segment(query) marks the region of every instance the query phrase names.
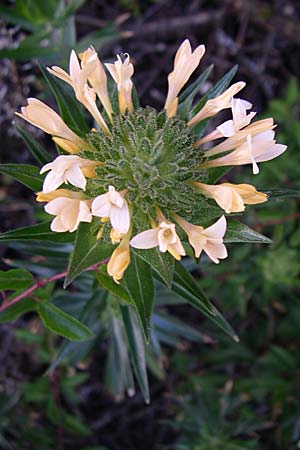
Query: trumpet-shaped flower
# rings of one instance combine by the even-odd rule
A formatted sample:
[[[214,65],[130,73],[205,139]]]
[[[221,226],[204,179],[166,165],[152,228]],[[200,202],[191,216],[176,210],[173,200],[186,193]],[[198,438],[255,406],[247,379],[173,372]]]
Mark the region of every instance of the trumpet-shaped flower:
[[[230,153],[222,157],[202,163],[202,167],[208,168],[213,167],[228,166],[252,164],[254,174],[258,174],[259,172],[258,162],[264,162],[275,158],[280,155],[286,150],[287,146],[279,144],[273,139],[275,133],[271,130],[253,136],[249,135],[248,134],[246,142]]]
[[[126,236],[121,242],[119,246],[116,248],[112,254],[107,266],[107,271],[109,275],[113,277],[114,281],[118,284],[123,277],[125,271],[130,263],[130,259],[129,238]]]
[[[92,222],[92,217],[90,209],[90,205],[91,201],[73,197],[74,198],[66,197],[57,197],[47,203],[45,207],[45,211],[50,214],[56,216],[51,223],[51,230],[57,232],[67,232],[65,231],[74,232],[78,227],[80,222]]]
[[[238,212],[245,211],[245,204],[259,204],[267,201],[267,194],[257,191],[254,186],[247,184],[240,184],[236,185],[229,183],[223,183],[219,185],[208,185],[203,183],[195,182],[192,184],[204,195],[215,200],[220,207],[225,210],[226,213]]]
[[[90,46],[87,50],[79,54],[81,61],[81,65],[83,70],[88,69],[88,80],[95,91],[98,97],[110,118],[112,117],[112,112],[113,112],[107,89],[107,77],[105,71],[97,54],[94,47]]]
[[[126,54],[123,63],[119,55],[117,55],[117,60],[114,64],[108,63],[105,64],[115,82],[117,83],[118,92],[119,108],[122,115],[126,112],[127,108],[130,113],[133,113],[132,92],[133,84],[131,78],[134,72],[134,68],[132,63],[130,63],[130,59],[128,54]]]
[[[254,116],[256,115],[256,112],[250,112],[248,115],[246,111],[252,107],[251,103],[241,99],[232,98],[231,103],[232,116],[232,120],[229,120],[223,123],[219,126],[213,131],[199,141],[199,145],[210,141],[224,137],[230,137],[234,136],[237,132],[249,124]]]
[[[223,238],[225,234],[227,225],[225,217],[223,216],[215,223],[209,227],[205,229],[201,226],[197,226],[190,223],[186,221],[180,217],[176,215],[176,220],[186,233],[187,233],[189,241],[195,252],[195,256],[199,258],[203,250],[213,262],[217,264],[219,263],[219,259],[224,259],[228,256],[226,248],[223,242]]]
[[[92,214],[95,216],[105,218],[109,218],[112,226],[115,231],[119,233],[127,233],[130,227],[130,215],[128,206],[127,202],[124,197],[127,191],[117,192],[113,186],[109,186],[108,192],[97,197],[93,200],[92,207]]]
[[[186,253],[176,232],[175,224],[163,221],[159,223],[158,227],[144,231],[135,236],[130,242],[130,245],[135,248],[144,249],[154,248],[158,246],[160,251],[164,252],[168,251],[175,259],[180,260]]]
[[[77,100],[81,102],[90,113],[101,128],[108,134],[109,130],[96,104],[96,95],[94,89],[89,87],[87,83],[88,78],[92,72],[94,72],[97,66],[97,55],[96,53],[91,56],[88,63],[81,68],[76,54],[73,49],[70,56],[69,69],[70,74],[69,74],[58,66],[54,66],[47,69],[50,73],[68,83],[74,90]]]
[[[177,51],[175,58],[173,71],[168,75],[168,92],[165,104],[166,116],[171,117],[176,114],[178,103],[178,95],[180,91],[189,79],[192,74],[198,66],[205,52],[205,46],[203,45],[198,46],[192,53],[190,42],[187,38],[181,45]]]
[[[75,155],[60,155],[52,162],[47,164],[41,169],[40,174],[44,173],[50,170],[50,171],[46,176],[43,185],[43,192],[46,193],[53,191],[59,187],[63,183],[69,184],[85,190],[86,186],[86,180],[85,175],[91,177],[95,177],[94,169],[99,163],[79,157]]]
[[[88,144],[78,136],[68,127],[57,113],[45,104],[39,100],[34,98],[27,98],[28,105],[21,108],[21,113],[15,113],[17,115],[33,125],[41,129],[47,133],[56,137],[64,139],[70,146],[70,153],[78,153],[82,148],[87,148]]]
[[[237,82],[231,86],[222,94],[214,98],[208,100],[203,107],[188,123],[189,126],[192,126],[205,119],[211,117],[215,115],[220,111],[224,109],[230,108],[233,96],[237,94],[241,90],[245,87],[246,83],[244,82]]]

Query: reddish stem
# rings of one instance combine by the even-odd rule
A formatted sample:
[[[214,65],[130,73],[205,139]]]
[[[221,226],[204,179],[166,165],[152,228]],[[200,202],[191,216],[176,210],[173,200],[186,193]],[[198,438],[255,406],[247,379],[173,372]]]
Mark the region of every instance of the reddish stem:
[[[4,303],[0,306],[0,313],[7,309],[7,308],[23,299],[28,297],[37,289],[49,283],[60,279],[65,277],[67,273],[69,272],[65,271],[51,277],[39,280],[35,283],[29,288],[20,294],[16,297],[9,301]],[[109,261],[109,258],[106,259],[98,263],[93,265],[86,269],[84,270],[86,271],[90,271],[90,270],[94,271],[96,270],[101,266],[105,264]]]

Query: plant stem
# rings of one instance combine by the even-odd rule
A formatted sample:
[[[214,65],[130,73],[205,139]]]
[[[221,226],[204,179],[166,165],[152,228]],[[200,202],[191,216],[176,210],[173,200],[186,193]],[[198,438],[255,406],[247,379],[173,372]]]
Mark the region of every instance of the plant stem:
[[[65,277],[67,275],[67,271],[64,271],[51,277],[39,280],[26,290],[24,291],[16,297],[11,300],[4,303],[0,306],[0,313],[2,312],[14,304],[18,302],[24,298],[30,297],[32,293],[39,288],[49,283],[60,279]],[[87,271],[95,271],[101,266],[105,264],[109,261],[109,258],[106,259],[98,263],[93,265],[86,269],[84,270]]]

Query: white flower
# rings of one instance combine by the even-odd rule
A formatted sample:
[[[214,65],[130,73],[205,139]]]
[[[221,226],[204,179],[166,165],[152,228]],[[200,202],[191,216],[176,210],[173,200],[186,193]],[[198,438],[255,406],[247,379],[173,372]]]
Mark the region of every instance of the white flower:
[[[164,252],[168,251],[173,257],[179,260],[186,254],[184,249],[176,232],[175,225],[166,221],[162,221],[156,228],[144,231],[135,236],[130,242],[130,245],[135,248],[144,249],[154,248],[158,246],[160,251]]]
[[[48,68],[48,71],[55,76],[61,79],[70,85],[71,85],[74,90],[77,100],[81,102],[94,118],[97,123],[106,133],[110,133],[108,128],[96,104],[96,95],[94,89],[89,87],[87,83],[88,78],[93,71],[95,70],[97,62],[97,54],[92,55],[89,60],[89,63],[84,65],[81,69],[76,53],[73,49],[70,56],[69,67],[70,74],[69,74],[58,66],[53,66],[52,68]]]
[[[125,54],[125,59],[123,63],[119,55],[117,55],[117,60],[114,64],[108,63],[105,64],[115,82],[117,83],[118,93],[119,106],[120,112],[123,115],[127,109],[132,113],[133,111],[132,94],[132,90],[133,84],[131,78],[134,72],[134,67],[130,62],[130,58],[128,54]]]
[[[258,162],[262,162],[274,159],[286,150],[287,146],[279,144],[273,139],[275,134],[273,130],[267,130],[252,137],[248,134],[246,142],[230,153],[222,157],[202,163],[202,167],[206,168],[213,167],[228,166],[252,164],[254,174],[258,174],[259,172]]]
[[[59,197],[50,201],[45,207],[45,211],[50,214],[56,216],[51,225],[51,230],[55,232],[67,232],[65,231],[74,232],[78,227],[80,222],[92,222],[92,217],[90,209],[90,200],[84,200],[76,198]]]
[[[267,201],[267,194],[257,191],[254,186],[247,184],[239,184],[223,183],[219,185],[209,185],[197,182],[193,182],[193,184],[202,194],[214,199],[221,208],[225,210],[226,213],[241,212],[245,210],[245,204],[259,204]]]
[[[68,127],[57,113],[45,104],[39,100],[34,98],[27,98],[28,105],[21,108],[21,113],[15,113],[20,117],[49,134],[63,139],[70,145],[71,149],[68,147],[68,151],[75,153],[79,152],[82,148],[86,148],[88,147],[87,143],[78,136]]]
[[[196,257],[199,258],[203,250],[215,264],[219,264],[219,259],[223,259],[228,256],[226,248],[223,242],[223,238],[225,234],[226,230],[226,220],[223,215],[216,223],[205,229],[201,226],[197,226],[190,223],[186,221],[180,217],[176,215],[176,219],[178,223],[184,230],[187,233],[190,244],[194,248]]]
[[[93,200],[92,207],[92,214],[95,216],[105,218],[109,218],[112,226],[116,232],[121,233],[127,233],[130,227],[130,217],[128,205],[124,197],[127,191],[117,192],[113,186],[109,186],[108,192],[97,197]]]
[[[168,92],[165,104],[166,113],[169,118],[176,114],[178,103],[178,95],[183,86],[186,84],[192,74],[198,66],[202,57],[205,52],[205,46],[203,45],[198,46],[192,53],[190,42],[187,38],[180,46],[175,57],[173,71],[168,76]]]
[[[86,179],[83,172],[86,168],[90,177],[93,173],[93,169],[99,164],[97,162],[84,159],[74,155],[62,155],[57,157],[54,161],[43,166],[40,172],[41,174],[50,171],[45,178],[43,185],[43,192],[46,193],[53,191],[59,187],[63,183],[69,184],[85,190],[86,186]]]
[[[188,123],[189,127],[207,118],[211,117],[215,115],[220,111],[231,107],[231,103],[233,96],[245,87],[246,83],[244,82],[237,82],[231,86],[222,94],[214,98],[208,100],[203,107]]]

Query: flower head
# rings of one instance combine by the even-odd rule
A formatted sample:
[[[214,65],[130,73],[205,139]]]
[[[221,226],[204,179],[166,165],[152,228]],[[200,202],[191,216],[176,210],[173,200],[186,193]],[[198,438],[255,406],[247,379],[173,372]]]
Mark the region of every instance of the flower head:
[[[127,233],[130,227],[130,217],[128,205],[125,199],[126,191],[121,192],[117,192],[113,186],[109,186],[108,192],[97,197],[93,200],[92,207],[92,214],[98,217],[109,218],[112,226],[116,232],[121,233]]]
[[[118,54],[117,56],[117,60],[114,64],[109,63],[105,64],[115,82],[117,83],[120,113],[124,114],[127,109],[131,113],[133,112],[132,93],[133,84],[131,78],[134,72],[134,68],[130,60],[129,56],[127,53],[123,62],[121,58]]]
[[[167,251],[178,260],[185,255],[185,251],[176,232],[175,224],[165,221],[161,221],[157,227],[142,232],[137,235],[130,241],[130,245],[135,248],[144,249],[154,248],[158,246],[161,252],[165,252]]]
[[[190,42],[187,38],[181,45],[177,51],[174,62],[174,68],[168,77],[168,92],[165,104],[166,113],[169,118],[176,114],[178,102],[178,95],[183,86],[186,84],[192,74],[198,66],[202,57],[205,52],[205,46],[203,45],[198,46],[192,53]]]
[[[194,249],[196,258],[200,257],[202,251],[204,251],[214,263],[219,264],[219,259],[223,259],[228,256],[226,248],[223,242],[223,238],[225,234],[226,230],[226,220],[223,215],[216,223],[205,229],[201,226],[193,225],[176,215],[176,219],[178,223],[184,230],[187,233],[189,241],[191,245]]]
[[[59,187],[63,183],[69,184],[85,190],[86,186],[86,180],[85,175],[93,177],[95,176],[94,169],[98,164],[97,162],[88,160],[74,155],[62,155],[57,157],[54,161],[43,166],[40,172],[42,174],[50,170],[44,180],[43,187],[43,192],[46,193],[53,191]]]
[[[192,184],[204,195],[214,199],[221,208],[225,210],[226,213],[238,212],[245,211],[245,204],[259,204],[267,201],[267,194],[257,191],[254,186],[247,184],[240,184],[236,185],[229,183],[223,183],[219,185],[209,185],[196,182]]]

